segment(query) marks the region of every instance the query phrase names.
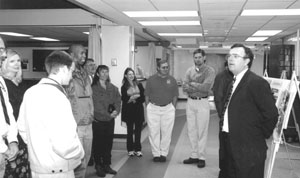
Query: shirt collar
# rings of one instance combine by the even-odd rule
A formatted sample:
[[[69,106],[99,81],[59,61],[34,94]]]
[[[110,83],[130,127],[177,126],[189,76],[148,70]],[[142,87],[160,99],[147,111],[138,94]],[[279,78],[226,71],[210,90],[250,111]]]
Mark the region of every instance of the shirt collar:
[[[233,77],[237,80],[235,81],[240,81],[246,72],[247,72],[248,68],[245,69],[238,74],[236,74],[238,75]]]

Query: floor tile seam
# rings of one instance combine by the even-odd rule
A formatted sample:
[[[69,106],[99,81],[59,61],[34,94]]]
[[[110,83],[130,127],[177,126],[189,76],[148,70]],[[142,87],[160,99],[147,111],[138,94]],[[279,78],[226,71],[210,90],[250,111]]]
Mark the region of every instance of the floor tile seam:
[[[173,163],[177,164],[177,162],[175,158],[176,157],[178,152],[181,150],[180,147],[184,141],[185,139],[184,140],[185,136],[185,132],[184,134],[186,127],[186,121],[185,124],[182,129],[179,137],[176,144],[174,149],[173,152],[172,157],[171,155],[169,163],[167,167],[163,178],[167,178],[169,177],[168,175],[170,174],[169,171],[168,171],[171,166],[175,164],[170,164]]]
[[[115,169],[117,171],[124,165],[129,158],[129,157],[126,153],[113,167],[112,165],[113,169]],[[143,143],[148,136],[148,130],[147,125],[142,131],[141,143]],[[175,116],[175,120],[177,117],[181,117],[185,115],[185,113],[181,113],[183,114],[178,114]],[[113,151],[119,152],[123,152],[127,153],[127,150],[123,151],[125,150],[114,150],[116,149],[112,150]],[[175,147],[175,149],[178,143],[179,138],[178,139]],[[181,132],[183,131],[184,127],[183,125],[183,129],[182,127]],[[182,133],[181,133],[179,137],[181,136]],[[172,156],[173,158],[173,153]],[[169,164],[168,165],[169,167]]]

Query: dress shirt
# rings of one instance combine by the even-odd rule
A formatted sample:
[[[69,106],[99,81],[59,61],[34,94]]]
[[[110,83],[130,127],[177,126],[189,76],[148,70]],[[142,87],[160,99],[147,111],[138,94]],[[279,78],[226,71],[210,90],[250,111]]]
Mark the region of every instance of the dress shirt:
[[[204,64],[200,66],[200,67],[197,72],[195,66],[190,67],[187,71],[185,75],[185,78],[183,84],[183,90],[188,96],[195,97],[207,97],[211,88],[213,85],[215,77],[215,72],[213,68],[205,64]],[[192,85],[189,83],[193,82],[194,84]]]
[[[235,91],[236,88],[240,82],[246,72],[247,72],[248,68],[246,69],[245,69],[238,74],[239,75],[234,76],[235,80],[234,84],[233,85],[233,89],[231,95],[232,96]],[[230,100],[225,111],[224,116],[224,120],[223,124],[222,131],[227,132],[229,132],[228,117],[228,107],[230,104]],[[231,96],[230,99],[231,101]]]

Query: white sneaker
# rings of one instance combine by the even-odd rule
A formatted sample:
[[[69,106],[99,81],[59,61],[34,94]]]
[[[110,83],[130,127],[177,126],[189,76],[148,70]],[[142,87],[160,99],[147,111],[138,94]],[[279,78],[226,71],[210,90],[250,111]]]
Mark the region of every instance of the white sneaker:
[[[128,156],[134,156],[135,155],[134,151],[129,151],[128,154]]]
[[[137,151],[136,153],[135,151],[135,155],[138,157],[142,157],[143,155],[141,151]]]

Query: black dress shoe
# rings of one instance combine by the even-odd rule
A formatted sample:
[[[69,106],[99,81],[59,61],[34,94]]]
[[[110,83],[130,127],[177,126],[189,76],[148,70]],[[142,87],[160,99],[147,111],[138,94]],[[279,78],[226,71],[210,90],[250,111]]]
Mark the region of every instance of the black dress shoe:
[[[186,159],[182,162],[185,164],[195,164],[199,162],[199,159],[197,158],[190,158]]]
[[[113,174],[114,175],[118,173],[109,166],[110,165],[105,165],[104,168],[105,173],[109,174]]]
[[[199,161],[197,165],[198,168],[202,168],[205,167],[205,160],[203,160],[199,159]]]
[[[160,157],[154,157],[153,160],[155,162],[160,162]]]
[[[160,162],[166,162],[166,156],[162,156],[161,154],[160,158]]]
[[[97,165],[95,166],[96,170],[96,175],[99,177],[105,177],[106,175],[105,171],[104,171],[103,167],[99,166],[101,165]]]

